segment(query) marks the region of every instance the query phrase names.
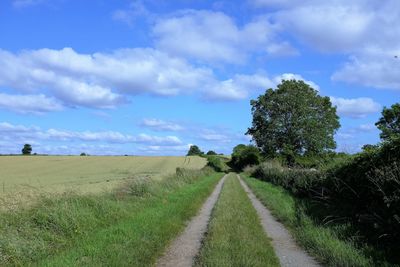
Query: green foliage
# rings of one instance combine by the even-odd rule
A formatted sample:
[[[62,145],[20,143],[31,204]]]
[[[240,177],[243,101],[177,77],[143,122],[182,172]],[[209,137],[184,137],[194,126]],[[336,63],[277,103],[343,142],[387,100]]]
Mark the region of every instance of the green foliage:
[[[275,161],[267,161],[259,165],[254,171],[253,175],[263,180],[283,187],[298,196],[307,196],[311,197],[314,188],[321,184],[325,177],[325,173],[314,169],[290,168],[282,167],[279,162]]]
[[[206,155],[216,155],[218,154],[214,151],[211,150],[207,152]]]
[[[392,105],[390,109],[385,107],[382,112],[382,116],[379,120],[375,125],[381,130],[381,132],[380,136],[383,141],[388,141],[396,139],[400,139],[400,103],[395,103],[397,104]]]
[[[362,152],[352,157],[345,157],[328,167],[318,170],[295,168],[286,168],[275,162],[265,162],[255,169],[254,175],[261,179],[283,187],[298,197],[313,201],[314,207],[306,211],[322,223],[335,221],[349,223],[354,229],[351,235],[358,236],[358,243],[368,243],[393,262],[400,263],[400,257],[396,248],[400,247],[400,139],[385,143],[379,147],[368,147]]]
[[[350,237],[343,234],[349,226],[343,223],[337,226],[333,226],[326,223],[319,224],[310,216],[305,212],[305,205],[311,205],[313,201],[305,201],[295,197],[281,187],[267,183],[251,178],[245,177],[246,182],[261,202],[269,208],[274,216],[278,218],[292,233],[299,243],[308,251],[326,266],[345,267],[351,267],[386,266],[383,264],[373,265],[371,259],[368,254],[369,250],[365,247],[359,248]]]
[[[231,159],[230,164],[233,168],[239,170],[243,170],[244,167],[251,165],[255,165],[259,164],[260,160],[260,154],[259,150],[255,146],[249,145],[240,144],[235,147],[234,147]]]
[[[398,263],[400,263],[400,256],[395,248],[400,248],[400,138],[390,142],[386,142],[379,148],[366,150],[359,154],[351,161],[328,171],[327,176],[330,178],[322,185],[329,189],[330,207],[339,216],[351,221],[368,241],[383,249],[388,254],[390,258],[395,258]]]
[[[192,147],[191,145],[187,154],[187,156],[202,156],[204,154],[197,145],[192,145]]]
[[[80,156],[87,156],[87,154],[83,152],[83,153],[80,154]]]
[[[210,155],[212,156],[207,156],[207,161],[208,159],[207,166],[208,166],[214,169],[215,171],[220,172],[228,172],[229,169],[226,163],[226,160],[220,156],[218,155]]]
[[[23,155],[30,155],[32,151],[32,146],[29,144],[25,144],[22,150],[21,150]]]
[[[338,153],[331,151],[327,152],[326,152],[319,155],[299,155],[295,157],[295,163],[294,165],[299,168],[307,168],[305,169],[315,168],[320,170],[329,168],[341,162],[344,162],[350,160],[353,156],[349,154],[343,153],[342,152]]]
[[[335,148],[334,134],[340,126],[339,119],[336,113],[336,108],[332,106],[329,97],[323,97],[319,96],[317,91],[302,81],[292,80],[283,80],[276,90],[269,89],[255,100],[251,100],[252,112],[253,116],[252,127],[248,129],[247,134],[252,135],[253,139],[265,155],[273,157],[279,154],[285,156],[290,166],[294,162],[294,156],[302,154],[319,154],[324,151]]]

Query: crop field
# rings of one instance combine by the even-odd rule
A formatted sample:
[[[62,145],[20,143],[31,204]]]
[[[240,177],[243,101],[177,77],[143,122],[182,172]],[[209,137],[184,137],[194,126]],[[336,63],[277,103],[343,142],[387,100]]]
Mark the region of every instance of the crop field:
[[[77,190],[83,192],[98,192],[109,189],[123,181],[128,179],[141,178],[146,178],[161,179],[162,177],[175,172],[177,167],[183,167],[187,169],[199,169],[206,165],[206,159],[197,156],[185,157],[153,157],[131,156],[88,156],[86,157],[78,156],[0,156],[0,195],[24,191],[35,190],[47,192],[63,192],[67,190]]]

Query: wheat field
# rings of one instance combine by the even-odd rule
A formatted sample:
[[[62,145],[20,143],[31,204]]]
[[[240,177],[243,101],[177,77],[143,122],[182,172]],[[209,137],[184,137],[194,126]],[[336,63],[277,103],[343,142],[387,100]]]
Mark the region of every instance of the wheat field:
[[[183,167],[189,169],[199,169],[206,165],[206,159],[197,156],[185,157],[155,157],[133,156],[0,156],[0,195],[15,192],[27,191],[31,190],[47,192],[62,192],[68,190],[76,190],[84,192],[98,192],[106,190],[127,179],[142,178],[147,178],[160,179],[164,176],[175,172],[177,167]]]

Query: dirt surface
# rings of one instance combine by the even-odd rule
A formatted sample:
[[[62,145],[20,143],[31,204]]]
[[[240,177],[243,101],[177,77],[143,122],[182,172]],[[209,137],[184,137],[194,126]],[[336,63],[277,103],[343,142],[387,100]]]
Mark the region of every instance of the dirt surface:
[[[302,267],[314,267],[321,266],[311,257],[302,249],[297,245],[292,237],[286,228],[273,217],[270,212],[256,197],[251,191],[248,187],[238,175],[240,182],[244,188],[249,197],[261,220],[261,223],[264,229],[267,234],[272,240],[272,244],[279,259],[282,267],[293,267],[297,266]]]
[[[193,265],[195,258],[201,247],[203,238],[207,230],[207,228],[211,215],[212,210],[219,197],[226,175],[225,175],[217,185],[202,207],[200,211],[189,223],[182,234],[175,239],[166,251],[164,255],[160,258],[156,265],[160,267],[188,267]]]

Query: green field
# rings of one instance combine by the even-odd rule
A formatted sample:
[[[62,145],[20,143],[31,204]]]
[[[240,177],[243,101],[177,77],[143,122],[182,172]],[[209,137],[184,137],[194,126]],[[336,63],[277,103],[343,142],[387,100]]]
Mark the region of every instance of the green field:
[[[153,157],[131,156],[89,156],[85,157],[77,156],[0,156],[0,195],[10,193],[31,190],[37,190],[47,192],[62,192],[68,190],[87,192],[99,192],[113,187],[122,181],[127,179],[140,178],[148,178],[159,179],[164,176],[174,173],[177,167],[183,167],[187,169],[199,169],[206,165],[206,159],[197,156],[189,157]]]

